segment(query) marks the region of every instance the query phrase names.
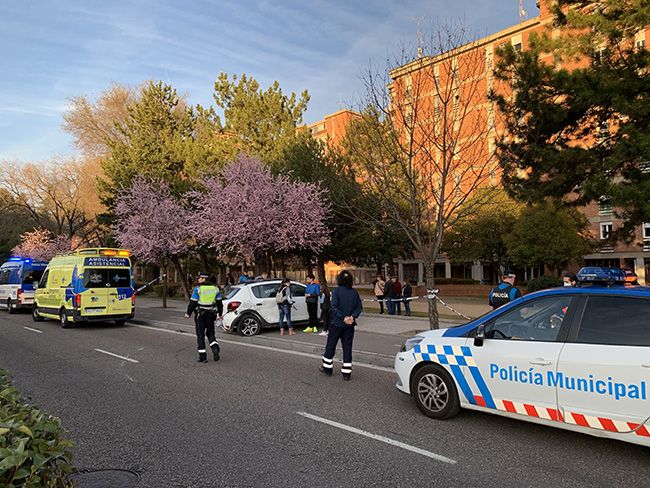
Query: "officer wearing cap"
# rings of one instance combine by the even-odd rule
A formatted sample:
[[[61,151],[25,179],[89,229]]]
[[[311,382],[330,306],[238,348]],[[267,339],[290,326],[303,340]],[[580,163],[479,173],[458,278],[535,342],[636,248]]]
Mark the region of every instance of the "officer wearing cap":
[[[505,270],[500,283],[490,291],[489,298],[489,304],[495,309],[513,300],[522,296],[522,294],[520,290],[514,286],[516,275],[513,270]]]
[[[217,315],[217,308],[219,289],[213,284],[209,282],[210,274],[201,271],[198,278],[198,285],[194,289],[184,318],[189,318],[194,312],[195,316],[195,327],[197,339],[199,357],[197,362],[206,363],[207,359],[205,337],[207,335],[213,355],[214,361],[219,361],[220,348],[215,336],[215,322]]]

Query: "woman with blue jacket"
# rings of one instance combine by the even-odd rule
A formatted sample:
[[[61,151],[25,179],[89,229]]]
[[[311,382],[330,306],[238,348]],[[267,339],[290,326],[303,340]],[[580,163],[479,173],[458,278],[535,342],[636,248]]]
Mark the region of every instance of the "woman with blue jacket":
[[[362,303],[358,292],[353,289],[353,277],[349,271],[342,271],[337,278],[338,287],[332,291],[331,300],[331,322],[326,346],[322,361],[322,366],[318,369],[323,373],[331,377],[333,370],[333,359],[338,341],[340,340],[343,351],[343,363],[341,371],[344,380],[349,381],[351,377],[352,367],[352,347],[356,320],[362,312]]]

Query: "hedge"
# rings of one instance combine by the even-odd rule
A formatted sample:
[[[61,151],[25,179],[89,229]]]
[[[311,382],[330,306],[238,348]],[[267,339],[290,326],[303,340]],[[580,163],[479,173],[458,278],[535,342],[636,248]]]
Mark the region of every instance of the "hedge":
[[[62,439],[64,431],[58,418],[47,415],[38,409],[24,402],[19,393],[12,385],[8,372],[0,369],[0,487],[51,488],[67,488],[73,486],[67,477],[73,471],[72,460],[72,449],[74,445],[71,441]]]
[[[562,278],[544,275],[544,276],[529,280],[527,284],[527,288],[528,292],[532,292],[544,289],[557,287],[562,286],[563,282]]]

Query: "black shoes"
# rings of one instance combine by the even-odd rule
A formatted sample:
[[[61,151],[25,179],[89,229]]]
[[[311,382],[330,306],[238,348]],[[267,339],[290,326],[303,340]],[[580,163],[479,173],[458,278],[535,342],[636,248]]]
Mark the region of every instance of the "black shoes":
[[[328,376],[332,376],[332,371],[328,369],[323,367],[324,366],[320,366],[318,369],[320,372]]]
[[[343,380],[345,381],[349,381],[351,380],[351,376],[349,375],[342,375]]]
[[[196,361],[199,363],[208,363],[207,358],[200,358]]]
[[[219,348],[214,348],[212,352],[213,352],[213,358],[215,362],[220,360],[220,352]]]

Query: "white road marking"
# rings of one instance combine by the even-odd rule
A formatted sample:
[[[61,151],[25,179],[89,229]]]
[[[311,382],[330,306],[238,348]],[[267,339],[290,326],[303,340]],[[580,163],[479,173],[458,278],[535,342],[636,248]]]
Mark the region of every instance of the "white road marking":
[[[30,331],[38,333],[43,333],[43,331],[36,329],[25,326],[23,328]]]
[[[304,412],[295,412],[299,415],[312,420],[363,436],[391,445],[419,454],[438,461],[450,464],[456,464],[457,461],[447,457],[422,449],[376,434],[375,434],[327,419]]]
[[[95,349],[95,351],[111,356],[130,362],[134,363],[138,363],[140,362],[134,359],[118,355],[101,349]]]
[[[285,350],[262,345],[246,343],[224,339],[220,337],[219,342],[224,343],[276,352],[286,354],[311,358],[322,360],[322,355],[289,350]],[[385,372],[394,373],[394,369],[392,368],[357,362],[353,364],[355,368],[366,368]],[[189,332],[180,332],[148,326],[136,324],[131,324],[131,326],[169,333],[193,338]],[[340,363],[341,361],[335,359],[335,361]],[[181,324],[173,324],[178,326]]]

